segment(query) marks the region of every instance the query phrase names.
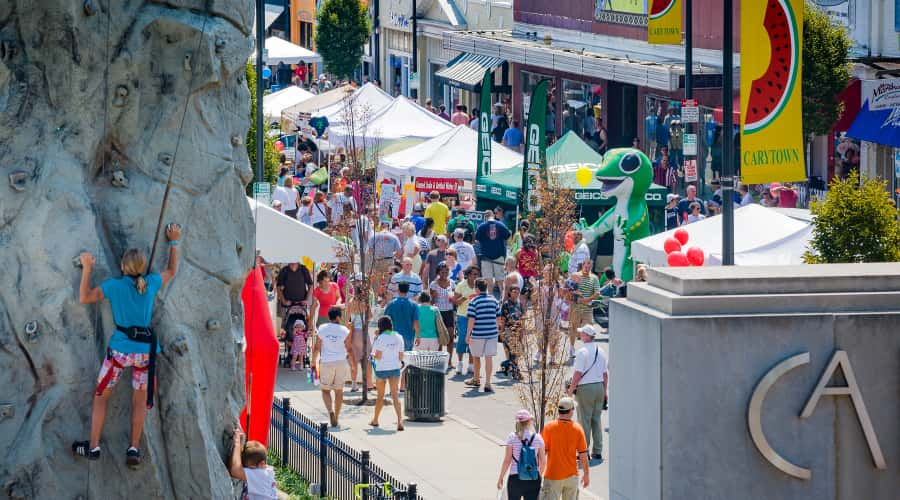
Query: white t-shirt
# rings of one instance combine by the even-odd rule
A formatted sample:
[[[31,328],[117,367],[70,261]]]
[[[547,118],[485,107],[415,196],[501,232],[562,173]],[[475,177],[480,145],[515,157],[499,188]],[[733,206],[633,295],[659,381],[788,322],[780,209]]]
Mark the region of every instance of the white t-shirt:
[[[586,242],[582,240],[574,249],[569,261],[569,266],[568,270],[570,275],[575,274],[580,272],[580,267],[586,260],[590,259],[590,250]]]
[[[603,374],[607,372],[607,357],[605,352],[598,344],[594,343],[592,345],[581,347],[576,353],[574,365],[574,370],[582,373],[584,375],[579,382],[579,385],[583,384],[603,382]],[[596,363],[594,362],[595,356],[596,352]]]
[[[295,189],[282,186],[277,186],[273,194],[273,201],[281,201],[282,211],[291,210],[295,210],[297,207],[297,203],[298,193]]]
[[[517,463],[520,459],[520,455],[522,446],[522,441],[514,431],[507,436],[506,445],[513,445],[513,459],[509,471],[509,475],[513,475],[518,474],[518,470]],[[540,454],[540,450],[544,448],[545,445],[541,435],[535,433],[531,430],[526,430],[523,434],[523,440],[528,444],[530,440],[530,445],[535,451],[537,456]],[[535,436],[532,442],[531,440],[532,436]]]
[[[386,332],[377,336],[372,345],[372,352],[381,351],[381,358],[375,361],[376,371],[396,370],[401,368],[400,354],[403,350],[404,346],[404,342],[402,336],[396,332]]]
[[[311,203],[310,223],[311,225],[320,222],[326,222],[327,207],[325,202],[318,203]]]
[[[349,330],[345,326],[338,324],[329,322],[322,325],[317,328],[317,334],[318,338],[321,343],[320,354],[320,362],[325,363],[339,362],[346,360],[347,352],[344,342],[349,334]]]
[[[305,165],[304,172],[304,177],[308,177],[315,173],[319,168],[315,163],[310,162]],[[307,181],[303,183],[306,188],[311,188],[316,186],[310,181]]]
[[[330,205],[332,212],[332,223],[337,225],[343,215],[344,207],[345,204],[350,204],[353,208],[355,212],[356,208],[356,204],[355,200],[351,195],[350,197],[346,196],[342,193],[341,193],[334,196],[331,201]]]
[[[462,241],[464,242],[456,242],[451,245],[451,248],[455,249],[457,253],[457,261],[463,270],[467,269],[471,265],[475,263],[476,257],[474,248],[470,243]]]
[[[276,483],[274,469],[269,465],[265,469],[259,468],[244,468],[247,486],[247,500],[277,500]]]

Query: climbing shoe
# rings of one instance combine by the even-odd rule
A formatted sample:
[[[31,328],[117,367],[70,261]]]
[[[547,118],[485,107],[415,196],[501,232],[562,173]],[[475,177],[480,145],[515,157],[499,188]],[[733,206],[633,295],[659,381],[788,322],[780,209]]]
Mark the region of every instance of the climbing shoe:
[[[75,455],[78,456],[84,457],[90,460],[99,460],[100,456],[100,450],[99,446],[90,450],[89,441],[77,441],[72,444],[72,450]]]
[[[136,469],[141,463],[141,455],[139,450],[133,447],[129,447],[126,453],[126,463],[129,468]]]

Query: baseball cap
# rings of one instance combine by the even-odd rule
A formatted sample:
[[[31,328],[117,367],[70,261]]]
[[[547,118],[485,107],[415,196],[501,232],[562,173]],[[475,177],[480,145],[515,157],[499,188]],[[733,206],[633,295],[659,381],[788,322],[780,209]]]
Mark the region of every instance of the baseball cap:
[[[529,421],[534,420],[534,416],[526,409],[522,409],[516,412],[515,417],[516,421],[521,422],[525,422]]]
[[[423,205],[420,203],[416,203],[413,207],[413,211],[419,212],[417,211],[423,211],[424,209]]]
[[[558,409],[561,411],[572,411],[575,407],[575,402],[573,398],[569,397],[564,397],[559,400],[558,405]]]
[[[590,336],[591,338],[595,338],[598,333],[592,325],[588,324],[581,327],[577,328],[577,331],[582,334]]]
[[[669,194],[668,193],[666,199],[667,203],[672,201],[675,200],[680,199],[680,196],[676,194],[672,193]]]

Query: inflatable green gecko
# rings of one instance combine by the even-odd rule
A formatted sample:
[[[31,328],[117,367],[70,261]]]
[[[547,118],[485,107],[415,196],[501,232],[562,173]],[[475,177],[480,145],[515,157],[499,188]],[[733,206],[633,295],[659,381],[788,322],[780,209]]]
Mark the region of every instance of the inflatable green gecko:
[[[639,150],[628,148],[612,149],[605,155],[601,166],[595,173],[596,179],[602,183],[601,191],[608,196],[616,198],[616,204],[600,216],[596,222],[588,226],[583,218],[576,227],[582,234],[589,245],[600,236],[612,230],[614,236],[613,269],[618,277],[627,283],[633,278],[634,266],[631,254],[631,243],[650,234],[649,214],[645,196],[652,182],[653,170],[649,158]]]

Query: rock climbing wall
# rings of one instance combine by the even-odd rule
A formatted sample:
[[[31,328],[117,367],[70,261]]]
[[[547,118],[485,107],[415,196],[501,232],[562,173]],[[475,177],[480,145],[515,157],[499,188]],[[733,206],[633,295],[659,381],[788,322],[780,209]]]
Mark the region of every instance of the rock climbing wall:
[[[0,0],[0,369],[0,499],[226,498],[235,496],[223,459],[230,443],[226,440],[243,404],[242,319],[239,287],[253,260],[253,225],[243,189],[252,176],[245,148],[249,100],[243,68],[251,51],[252,2],[247,0]],[[88,437],[92,389],[113,325],[108,303],[86,306],[78,303],[79,270],[72,260],[85,249],[97,255],[94,283],[119,275],[119,258],[129,246],[151,251],[169,172],[173,183],[163,222],[182,222],[184,233],[179,274],[158,296],[153,322],[164,350],[158,365],[159,390],[157,406],[149,412],[142,442],[145,463],[135,472],[125,466],[130,414],[130,380],[127,373],[110,400],[100,462],[73,458],[69,444]],[[163,269],[168,258],[165,239],[160,233],[153,270]]]

